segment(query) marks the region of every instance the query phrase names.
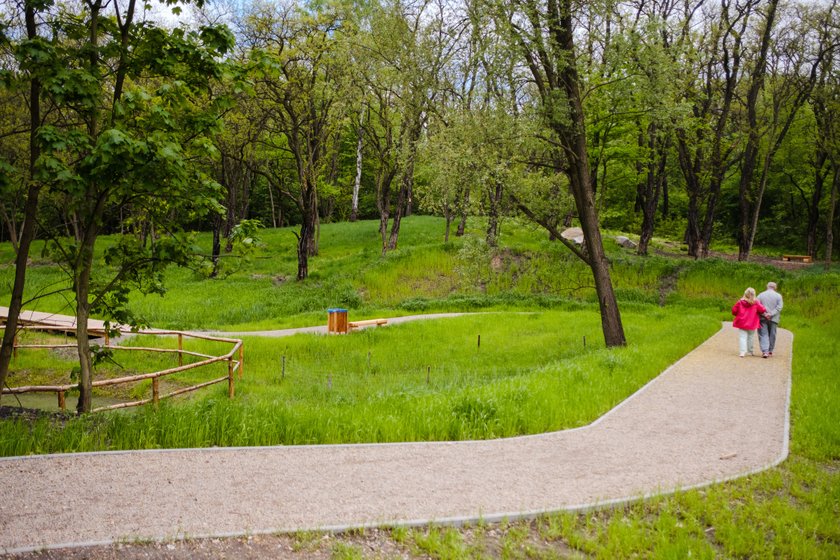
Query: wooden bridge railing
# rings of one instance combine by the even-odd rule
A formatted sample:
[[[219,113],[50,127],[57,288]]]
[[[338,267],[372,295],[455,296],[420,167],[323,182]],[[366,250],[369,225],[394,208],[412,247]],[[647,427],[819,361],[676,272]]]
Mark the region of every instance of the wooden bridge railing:
[[[148,379],[152,380],[152,394],[150,398],[95,408],[90,412],[96,412],[143,405],[151,402],[156,404],[159,400],[194,391],[207,386],[228,380],[228,397],[233,398],[235,394],[234,374],[238,372],[238,377],[242,378],[244,366],[244,347],[243,340],[178,331],[147,330],[131,333],[141,335],[178,336],[178,349],[129,346],[117,346],[111,345],[109,336],[105,335],[105,346],[111,350],[132,351],[140,351],[178,354],[178,366],[156,372],[92,381],[92,387],[98,387],[139,382]],[[180,389],[161,395],[159,379],[162,377],[224,361],[228,364],[227,375]],[[20,394],[34,392],[53,392],[57,394],[58,405],[61,410],[66,410],[66,393],[78,387],[78,383],[61,385],[39,385],[2,388],[2,394]],[[229,343],[233,345],[229,352],[220,356],[216,356],[184,350],[183,345],[184,337],[200,339],[217,342]],[[76,348],[76,344],[19,344],[15,338],[14,352],[21,348],[40,349]],[[43,326],[29,325],[21,328],[28,330],[66,330],[53,326]],[[183,365],[183,355],[205,358],[195,363]],[[72,332],[76,329],[65,329]]]

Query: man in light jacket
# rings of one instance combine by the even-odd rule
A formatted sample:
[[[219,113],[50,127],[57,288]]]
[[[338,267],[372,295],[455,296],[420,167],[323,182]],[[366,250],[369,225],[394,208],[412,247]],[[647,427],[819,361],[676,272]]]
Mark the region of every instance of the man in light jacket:
[[[767,358],[773,355],[773,351],[775,346],[777,326],[780,320],[780,315],[783,305],[783,298],[777,291],[777,286],[775,282],[768,282],[766,290],[762,292],[757,296],[757,300],[766,308],[766,313],[761,317],[758,331],[759,343],[762,353],[762,358]]]

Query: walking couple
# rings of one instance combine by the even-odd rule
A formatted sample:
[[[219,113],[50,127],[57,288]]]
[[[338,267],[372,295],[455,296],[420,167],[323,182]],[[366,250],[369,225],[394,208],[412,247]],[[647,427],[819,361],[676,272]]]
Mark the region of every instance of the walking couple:
[[[739,356],[743,357],[748,353],[753,356],[753,334],[758,330],[759,343],[763,358],[772,357],[775,345],[777,328],[783,304],[782,296],[777,291],[777,286],[775,282],[768,282],[766,290],[757,295],[752,287],[747,288],[743,297],[732,307],[733,321],[733,327],[739,329]]]

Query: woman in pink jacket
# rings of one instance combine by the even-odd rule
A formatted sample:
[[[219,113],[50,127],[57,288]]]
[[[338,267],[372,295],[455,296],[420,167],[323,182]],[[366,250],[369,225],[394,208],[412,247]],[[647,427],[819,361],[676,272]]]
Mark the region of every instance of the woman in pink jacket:
[[[746,289],[743,297],[733,306],[732,311],[734,318],[733,323],[733,327],[739,329],[739,345],[740,357],[744,357],[747,352],[753,356],[753,343],[754,335],[760,324],[760,316],[766,312],[765,308],[756,298],[756,291],[751,287]]]

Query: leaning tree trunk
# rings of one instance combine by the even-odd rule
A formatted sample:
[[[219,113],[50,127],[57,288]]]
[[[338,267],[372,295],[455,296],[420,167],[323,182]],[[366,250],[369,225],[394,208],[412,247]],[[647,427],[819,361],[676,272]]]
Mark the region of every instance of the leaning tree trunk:
[[[41,123],[40,106],[41,82],[34,74],[30,81],[29,111],[30,121],[29,146],[29,180],[27,190],[27,196],[24,207],[24,219],[20,234],[18,247],[15,260],[15,272],[2,343],[0,347],[0,389],[4,388],[13,352],[15,335],[17,330],[19,316],[22,309],[22,301],[26,278],[27,263],[32,241],[34,240],[37,211],[41,184],[34,179],[36,162],[40,155],[40,149],[37,137]],[[36,14],[33,2],[25,2],[25,20],[27,32],[27,38],[31,40],[37,38]]]
[[[598,217],[596,211],[586,143],[585,121],[580,91],[580,81],[576,66],[574,44],[571,0],[560,0],[559,19],[552,19],[550,23],[551,35],[556,38],[558,47],[569,56],[560,62],[559,80],[565,94],[569,120],[559,119],[552,123],[560,138],[568,166],[568,175],[583,233],[600,308],[602,326],[606,347],[621,346],[626,344],[620,313],[610,277],[609,265],[603,247]]]
[[[419,139],[421,131],[419,122],[416,122],[406,133],[407,137],[404,146],[408,151],[400,182],[400,187],[394,212],[390,235],[387,246],[387,250],[394,250],[397,248],[402,216],[410,216],[410,208],[414,178],[414,173],[417,150],[417,143]]]

